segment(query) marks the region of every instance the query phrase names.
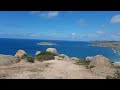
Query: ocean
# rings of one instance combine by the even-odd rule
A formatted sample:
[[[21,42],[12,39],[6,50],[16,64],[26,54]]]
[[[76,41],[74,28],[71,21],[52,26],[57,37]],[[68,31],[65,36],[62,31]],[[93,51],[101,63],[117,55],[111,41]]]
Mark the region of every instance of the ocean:
[[[16,55],[14,54],[20,49],[22,49],[29,54],[33,56],[35,55],[36,51],[44,51],[48,48],[56,48],[58,52],[58,53],[63,54],[65,54],[71,57],[77,57],[83,59],[84,59],[88,56],[90,56],[101,55],[99,54],[103,55],[112,61],[116,62],[120,62],[120,53],[118,52],[117,52],[110,47],[102,47],[94,46],[90,46],[91,42],[75,41],[65,41],[49,40],[43,40],[27,39],[11,39],[1,38],[0,41],[0,54],[12,55]],[[54,46],[37,45],[37,43],[42,42],[44,41],[45,42],[52,42],[58,44]]]

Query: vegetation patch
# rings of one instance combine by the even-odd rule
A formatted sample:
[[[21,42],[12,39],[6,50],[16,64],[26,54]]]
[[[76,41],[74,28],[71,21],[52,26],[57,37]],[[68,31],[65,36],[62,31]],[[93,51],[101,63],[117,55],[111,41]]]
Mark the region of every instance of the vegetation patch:
[[[87,66],[90,64],[90,61],[80,60],[75,63],[78,65],[82,65],[86,67],[87,69],[91,68]],[[95,66],[91,67],[92,68]]]
[[[33,57],[29,55],[28,54],[26,58],[28,62],[34,63],[34,57]]]
[[[35,59],[39,61],[49,60],[53,60],[55,58],[53,57],[57,55],[50,52],[41,52],[41,53],[35,56]]]

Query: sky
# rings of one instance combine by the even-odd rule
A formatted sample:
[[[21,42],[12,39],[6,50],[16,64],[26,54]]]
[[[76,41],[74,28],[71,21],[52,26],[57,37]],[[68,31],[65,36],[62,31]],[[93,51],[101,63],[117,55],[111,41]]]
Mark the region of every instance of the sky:
[[[120,11],[0,11],[0,38],[11,38],[30,39],[37,39],[56,40],[63,40],[82,41],[101,40],[120,40]]]

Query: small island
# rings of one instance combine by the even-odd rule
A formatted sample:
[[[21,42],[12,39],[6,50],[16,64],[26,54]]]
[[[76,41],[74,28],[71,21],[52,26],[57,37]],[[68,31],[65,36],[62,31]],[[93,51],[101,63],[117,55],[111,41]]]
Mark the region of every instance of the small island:
[[[90,46],[98,46],[107,47],[111,47],[117,51],[120,51],[120,41],[94,41],[92,45]]]
[[[57,45],[55,43],[49,42],[41,42],[36,44],[40,45]]]

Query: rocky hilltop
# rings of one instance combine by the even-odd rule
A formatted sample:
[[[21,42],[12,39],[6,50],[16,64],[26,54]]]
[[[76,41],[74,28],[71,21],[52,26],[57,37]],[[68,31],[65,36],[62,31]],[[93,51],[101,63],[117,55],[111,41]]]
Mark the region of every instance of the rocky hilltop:
[[[108,58],[107,58],[102,55],[97,55],[93,57],[86,57],[86,59],[84,60],[82,60],[76,57],[70,57],[67,55],[63,54],[59,54],[57,50],[54,48],[49,48],[44,52],[38,51],[35,53],[36,55],[34,58],[30,56],[23,50],[18,50],[15,55],[16,56],[6,55],[0,55],[0,78],[3,79],[106,79],[106,77],[107,75],[112,76],[114,73],[116,69],[113,65],[116,65],[116,64],[111,63]],[[117,63],[117,70],[119,67],[119,65]],[[31,60],[34,60],[34,62],[31,62]]]

